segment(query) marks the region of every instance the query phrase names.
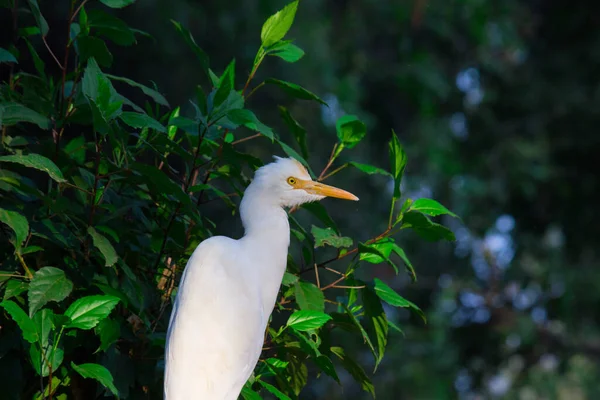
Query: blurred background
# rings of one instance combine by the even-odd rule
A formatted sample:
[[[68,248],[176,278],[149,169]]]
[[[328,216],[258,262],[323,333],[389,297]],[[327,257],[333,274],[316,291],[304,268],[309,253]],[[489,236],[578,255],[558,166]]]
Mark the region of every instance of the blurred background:
[[[256,79],[274,77],[298,83],[325,99],[331,107],[291,100],[276,88],[258,90],[250,101],[259,118],[283,136],[287,135],[275,108],[285,104],[308,131],[309,161],[316,172],[323,169],[335,140],[335,120],[345,113],[358,115],[368,125],[368,137],[341,158],[388,168],[387,143],[394,128],[410,157],[402,190],[406,197],[433,197],[463,218],[443,220],[456,233],[456,243],[431,244],[408,234],[397,238],[417,269],[418,281],[413,285],[404,274],[394,278],[386,267],[371,266],[373,274],[387,274],[401,294],[418,304],[427,314],[428,324],[407,313],[387,310],[405,334],[391,333],[388,352],[373,379],[379,399],[600,399],[600,301],[599,224],[595,218],[600,198],[598,171],[600,104],[600,9],[597,2],[522,0],[302,0],[290,35],[307,54],[299,63],[289,64],[272,57],[260,68]],[[147,84],[154,81],[170,103],[187,109],[201,75],[199,65],[168,19],[173,19],[188,27],[211,58],[211,67],[220,74],[234,56],[237,62],[237,86],[242,86],[260,42],[260,27],[268,16],[288,2],[280,0],[232,0],[226,1],[142,0],[115,13],[133,27],[148,32],[153,38],[139,36],[135,47],[109,47],[117,62],[110,72]],[[351,215],[336,212],[335,203],[325,203],[346,236],[367,240],[385,229],[392,186],[388,179],[345,168],[329,182],[356,193],[362,200]],[[324,375],[302,394],[305,399],[368,399],[348,376],[342,376],[344,389]],[[39,1],[50,26],[49,44],[63,45],[65,33],[52,26],[65,26],[68,2]],[[216,205],[213,220],[222,221],[222,234],[241,233],[241,223],[224,208]],[[246,142],[246,149],[265,161],[281,151],[263,140]],[[372,362],[366,349],[363,362]]]

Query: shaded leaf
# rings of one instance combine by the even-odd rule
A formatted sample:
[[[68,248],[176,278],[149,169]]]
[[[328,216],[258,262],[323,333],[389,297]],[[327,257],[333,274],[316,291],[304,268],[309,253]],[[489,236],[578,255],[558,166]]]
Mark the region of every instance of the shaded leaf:
[[[134,128],[148,128],[156,130],[164,133],[166,132],[166,128],[156,120],[146,114],[133,112],[124,112],[118,117],[128,125]]]
[[[449,229],[442,225],[433,222],[420,212],[410,211],[404,214],[402,228],[411,228],[421,237],[429,241],[437,241],[441,240],[454,241],[455,237],[454,233]]]
[[[179,23],[173,20],[171,20],[177,31],[192,50],[200,62],[203,71],[209,76],[209,58],[207,54],[198,46],[189,30],[184,27]]]
[[[108,389],[116,396],[118,396],[118,391],[114,385],[112,376],[110,372],[103,366],[98,364],[90,363],[83,364],[77,365],[72,362],[71,363],[72,368],[84,378],[89,378],[97,380],[102,386]]]
[[[246,384],[248,385],[244,386],[241,392],[241,395],[244,400],[262,400],[262,397],[257,393],[251,389],[250,385]]]
[[[20,122],[27,122],[32,123],[45,130],[50,128],[50,120],[45,116],[21,104],[12,102],[7,102],[5,103],[0,103],[0,127],[14,125]]]
[[[46,350],[44,348],[44,354],[41,353],[39,346],[32,345],[29,352],[32,365],[37,374],[43,377],[49,376],[51,370],[54,371],[58,369],[62,363],[64,358],[64,350],[59,347]]]
[[[306,129],[303,127],[293,118],[288,109],[282,106],[279,106],[279,111],[282,118],[293,135],[300,148],[301,153],[304,158],[308,160],[309,155],[306,138]]]
[[[46,349],[48,345],[48,337],[50,332],[54,326],[54,313],[49,309],[43,309],[34,315],[33,320],[36,330],[38,337],[38,341],[42,348]]]
[[[89,227],[88,232],[92,238],[94,246],[100,251],[105,260],[105,266],[112,266],[118,261],[118,257],[114,248],[110,242],[107,238],[96,231],[93,227]]]
[[[227,113],[227,117],[228,117],[230,121],[236,124],[245,126],[250,129],[258,132],[262,134],[272,140],[274,139],[274,135],[272,129],[260,122],[256,116],[253,112],[247,109],[233,109]]]
[[[389,144],[389,152],[391,171],[392,175],[394,178],[394,186],[393,197],[398,198],[401,196],[400,187],[405,167],[406,167],[407,159],[404,149],[400,143],[396,134],[393,130],[392,133],[392,138]]]
[[[356,162],[349,162],[348,164],[370,175],[375,174],[380,174],[390,176],[392,176],[389,172],[382,169],[370,165],[358,163]]]
[[[283,393],[278,389],[274,386],[261,380],[258,380],[258,383],[262,386],[269,392],[274,395],[277,399],[282,400],[292,400],[288,396]]]
[[[34,343],[39,340],[36,328],[34,323],[27,315],[17,304],[10,300],[5,300],[0,304],[11,317],[17,324],[21,330],[23,334],[23,338],[30,343]]]
[[[169,103],[163,95],[157,91],[139,83],[132,80],[124,77],[120,77],[108,74],[105,75],[110,79],[123,82],[133,87],[141,89],[144,94],[150,97],[159,104],[169,107]]]
[[[331,319],[331,317],[323,312],[311,310],[301,310],[293,313],[289,318],[285,326],[292,327],[298,331],[302,331],[313,330],[318,329]]]
[[[223,103],[227,98],[232,90],[234,90],[235,72],[235,59],[233,59],[228,65],[219,80],[216,92],[214,96],[214,107],[217,107]]]
[[[94,327],[102,320],[107,317],[114,308],[119,303],[119,298],[114,296],[102,295],[93,295],[81,298],[77,300],[65,311],[64,315],[70,318],[72,320],[65,326],[69,328],[90,329]]]
[[[18,62],[14,55],[7,50],[3,48],[0,48],[0,63],[18,63]]]
[[[29,225],[27,219],[16,211],[7,210],[0,208],[0,222],[1,222],[7,225],[14,231],[15,235],[15,248],[20,249],[23,243],[26,239],[28,235],[29,231]]]
[[[44,267],[35,272],[29,287],[28,293],[29,307],[29,316],[32,318],[37,311],[50,301],[60,302],[66,298],[71,292],[73,288],[73,284],[66,276],[64,272],[60,269],[52,267]]]
[[[350,319],[351,323],[359,330],[364,341],[368,346],[374,356],[377,357],[376,349],[367,332],[360,322],[349,307],[344,304],[344,307],[346,314]]]
[[[40,29],[42,36],[46,36],[48,34],[49,28],[48,24],[42,14],[41,14],[39,6],[37,0],[28,0],[32,13],[37,24]]]
[[[298,2],[297,0],[287,5],[275,14],[271,15],[263,25],[261,31],[261,41],[263,47],[268,47],[274,44],[283,38],[287,33],[292,25],[298,6]]]
[[[331,352],[337,356],[340,360],[345,369],[349,372],[356,382],[360,384],[363,390],[371,394],[374,399],[375,397],[375,390],[374,386],[370,380],[361,366],[353,359],[346,354],[343,348],[339,347],[331,347]]]
[[[113,57],[105,43],[104,40],[91,36],[78,36],[77,41],[79,54],[82,62],[84,62],[93,57],[101,66],[109,68],[112,65]]]
[[[324,312],[325,304],[324,300],[325,300],[323,292],[315,285],[309,282],[303,281],[298,281],[295,286],[295,297],[298,304],[301,310],[311,310],[315,311]]]
[[[105,37],[118,45],[127,46],[134,44],[136,40],[134,33],[125,22],[120,19],[101,10],[90,10],[88,14],[88,25],[97,35]],[[80,23],[83,29],[84,24]]]
[[[109,318],[107,318],[99,322],[95,329],[97,335],[99,335],[101,343],[97,351],[105,351],[114,343],[119,339],[120,335],[120,326],[118,322]]]
[[[381,302],[374,291],[368,287],[364,287],[361,292],[364,308],[364,316],[366,328],[371,337],[375,337],[377,346],[376,347],[376,357],[375,370],[376,370],[384,355],[387,343],[388,327],[387,318],[382,306]]]
[[[351,247],[353,242],[351,238],[347,237],[338,236],[334,230],[329,227],[325,229],[317,227],[313,225],[311,229],[311,233],[315,240],[315,248],[327,245],[338,248],[343,247]]]
[[[282,88],[286,92],[296,98],[304,100],[313,100],[318,102],[324,105],[328,104],[319,97],[313,93],[296,84],[281,80],[273,78],[265,79],[265,83],[269,84],[273,84]]]
[[[324,372],[329,376],[333,378],[340,385],[340,381],[334,366],[330,358],[325,355],[321,354],[316,358],[315,362],[323,372]]]
[[[122,8],[134,3],[137,0],[100,0],[102,3],[111,8]]]
[[[28,288],[28,283],[24,281],[17,279],[10,279],[6,284],[5,289],[4,296],[3,300],[7,300],[13,297],[15,297],[26,291]]]
[[[43,156],[36,154],[29,154],[25,155],[9,155],[0,157],[0,162],[9,162],[16,163],[46,172],[51,178],[57,182],[66,182],[60,169],[49,159]]]

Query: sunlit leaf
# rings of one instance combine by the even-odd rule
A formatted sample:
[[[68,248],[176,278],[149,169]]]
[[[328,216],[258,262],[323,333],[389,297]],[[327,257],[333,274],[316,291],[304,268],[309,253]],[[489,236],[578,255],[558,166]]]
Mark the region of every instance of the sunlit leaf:
[[[449,210],[438,202],[432,199],[421,198],[414,201],[408,210],[414,211],[418,211],[424,214],[432,216],[436,216],[440,215],[445,214],[458,218],[458,216]]]
[[[263,47],[268,47],[274,44],[283,38],[289,30],[294,20],[298,5],[298,0],[288,4],[281,10],[269,17],[262,27],[261,32],[261,41]]]
[[[258,380],[258,383],[262,386],[269,392],[274,395],[277,399],[282,400],[292,400],[288,396],[283,393],[278,389],[274,386],[261,380]]]
[[[285,61],[292,63],[296,62],[302,58],[305,54],[303,50],[289,41],[281,41],[271,46],[268,50],[268,55],[275,56],[279,57]]]
[[[287,322],[286,326],[291,327],[299,331],[304,331],[318,329],[331,319],[331,317],[323,312],[311,310],[301,310],[293,313],[289,318]]]
[[[102,320],[107,317],[114,308],[119,303],[119,298],[113,296],[101,295],[93,295],[80,298],[70,305],[64,314],[71,319],[67,326],[69,328],[90,329],[94,327]]]
[[[401,296],[381,280],[375,277],[374,282],[374,290],[377,295],[380,299],[393,306],[398,307],[409,308],[414,311],[425,321],[425,316],[422,310],[417,306],[413,303]]]
[[[407,157],[403,148],[395,132],[392,130],[392,138],[389,144],[389,154],[391,170],[392,175],[394,178],[394,186],[393,197],[398,198],[401,196],[400,187],[407,161]]]
[[[109,318],[106,318],[98,323],[95,329],[96,333],[100,338],[101,344],[97,351],[105,351],[114,343],[119,339],[120,335],[120,326],[118,322]]]

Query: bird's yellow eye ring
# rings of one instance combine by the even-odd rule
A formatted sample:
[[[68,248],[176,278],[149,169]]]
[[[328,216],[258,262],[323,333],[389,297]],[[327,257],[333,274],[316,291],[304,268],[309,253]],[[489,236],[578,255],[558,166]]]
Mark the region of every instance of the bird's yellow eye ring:
[[[294,186],[297,182],[297,181],[294,177],[290,177],[287,179],[287,183],[292,186]]]

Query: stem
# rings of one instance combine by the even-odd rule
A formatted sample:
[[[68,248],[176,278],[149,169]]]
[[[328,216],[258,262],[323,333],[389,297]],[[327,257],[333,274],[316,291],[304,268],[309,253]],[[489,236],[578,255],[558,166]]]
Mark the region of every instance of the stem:
[[[338,146],[338,143],[336,143],[333,147],[332,151],[327,164],[323,170],[322,171],[317,180],[321,182],[324,178],[323,177],[327,170],[329,169],[336,157],[336,150]]]
[[[392,199],[389,216],[388,225],[388,229],[389,231],[392,227],[393,211],[394,213],[396,198],[394,197],[392,197]]]
[[[316,279],[317,287],[319,288],[321,287],[320,282],[319,276],[318,267],[316,263],[314,263],[314,268]]]
[[[257,55],[255,59],[254,65],[250,74],[244,86],[241,94],[242,94],[243,97],[251,81],[254,77],[256,73],[258,68],[264,59],[264,58],[266,54],[264,50],[261,45],[258,51]]]
[[[251,136],[234,141],[230,144],[234,145],[257,138],[263,135],[259,133]]]
[[[46,40],[46,36],[42,36],[42,40],[45,46],[54,60],[62,71],[64,71],[64,67],[60,62],[54,53],[49,46]]]
[[[21,252],[18,252],[16,253],[19,260],[25,271],[26,275],[28,279],[32,279],[33,277],[33,275],[28,267],[25,262],[25,261],[20,253]]]
[[[260,84],[253,88],[250,92],[246,97],[246,101],[247,100],[259,89],[266,84],[264,83],[266,82],[261,82]]]
[[[323,181],[337,173],[348,166],[350,164],[346,163],[339,167],[334,170],[326,175],[320,180]]]

